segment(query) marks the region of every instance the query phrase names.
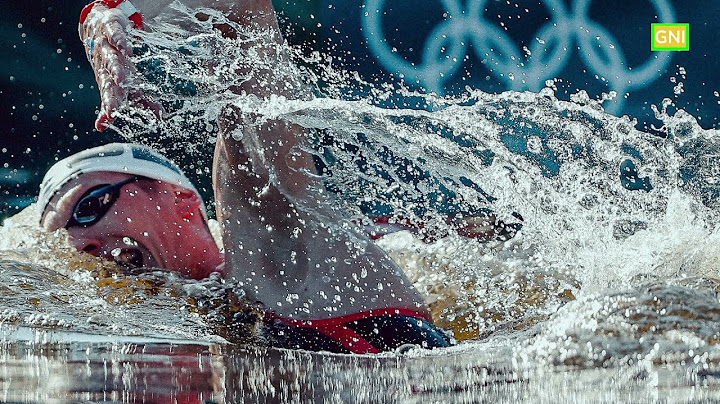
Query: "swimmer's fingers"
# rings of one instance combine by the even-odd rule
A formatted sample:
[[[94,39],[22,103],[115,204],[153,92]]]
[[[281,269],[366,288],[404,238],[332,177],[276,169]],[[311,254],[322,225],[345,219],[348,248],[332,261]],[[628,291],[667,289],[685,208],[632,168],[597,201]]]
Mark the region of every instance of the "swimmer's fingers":
[[[101,106],[96,123],[96,129],[101,131],[114,121],[116,112],[127,102],[133,107],[151,112],[158,119],[162,119],[164,111],[161,105],[150,98],[138,87],[139,74],[132,63],[128,60],[123,58],[120,54],[114,54],[102,59],[104,63],[96,68],[96,80],[100,90]]]
[[[113,35],[107,37],[107,45],[103,47],[103,54],[99,59],[96,72],[108,73],[103,79],[107,86],[101,96],[103,107],[96,123],[96,127],[100,130],[114,119],[113,115],[122,105],[126,100],[131,106],[151,112],[157,119],[161,119],[164,112],[162,106],[150,98],[139,88],[138,83],[141,77],[132,60],[132,49],[125,35],[114,35],[119,31],[114,31]]]
[[[126,20],[122,19],[122,20],[113,19],[106,24],[104,32],[111,46],[118,52],[129,58],[133,53],[131,40],[130,42],[130,37],[127,31],[129,25]]]
[[[99,82],[105,83],[101,86],[101,107],[95,123],[95,126],[98,131],[102,131],[108,127],[115,119],[116,113],[126,101],[133,107],[149,111],[159,120],[163,118],[164,110],[161,105],[148,97],[142,90],[131,88],[127,89],[122,83],[115,83],[110,80],[103,79]]]
[[[127,56],[113,47],[106,38],[96,41],[96,45],[93,51],[92,63],[100,93],[101,106],[96,125],[97,130],[103,130],[107,124],[113,121],[113,115],[127,99],[127,93],[126,88],[130,88],[132,79],[137,73],[133,65]]]
[[[108,76],[103,73],[96,74],[96,76],[100,92],[101,106],[95,124],[96,129],[100,131],[104,130],[114,119],[113,115],[119,108],[121,103],[124,98],[124,91],[121,86],[111,80]]]
[[[101,105],[96,124],[97,130],[104,130],[114,119],[114,114],[128,98],[128,88],[133,88],[133,82],[138,74],[131,60],[132,48],[127,30],[129,24],[125,16],[116,9],[110,9],[101,4],[97,4],[91,11],[85,22],[80,28],[80,35],[87,52],[88,58],[93,68],[100,92]],[[156,107],[152,107],[153,112],[157,114]]]

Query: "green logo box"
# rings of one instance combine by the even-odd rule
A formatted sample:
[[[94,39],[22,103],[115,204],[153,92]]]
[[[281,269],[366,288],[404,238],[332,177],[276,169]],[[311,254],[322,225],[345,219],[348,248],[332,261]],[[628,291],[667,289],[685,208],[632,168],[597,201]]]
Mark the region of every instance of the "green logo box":
[[[651,51],[689,51],[689,23],[651,23]]]

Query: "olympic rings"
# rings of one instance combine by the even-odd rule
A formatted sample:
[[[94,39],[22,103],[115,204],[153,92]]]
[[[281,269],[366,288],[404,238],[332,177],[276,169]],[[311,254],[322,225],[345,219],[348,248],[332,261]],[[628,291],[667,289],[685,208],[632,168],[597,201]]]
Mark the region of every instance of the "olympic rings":
[[[575,0],[570,11],[562,0],[541,0],[552,17],[539,29],[526,57],[521,53],[506,32],[482,17],[486,0],[467,0],[463,8],[463,0],[440,0],[448,16],[427,35],[420,63],[409,63],[396,50],[390,48],[382,30],[382,15],[387,0],[365,0],[364,14],[362,18],[362,26],[369,49],[387,70],[399,73],[408,81],[416,81],[429,91],[443,95],[446,82],[458,71],[469,52],[470,43],[479,59],[485,60],[489,71],[509,89],[539,91],[547,79],[555,78],[568,65],[575,42],[582,62],[591,72],[607,81],[610,89],[621,95],[605,107],[609,113],[620,113],[625,100],[624,94],[631,89],[644,87],[659,77],[671,60],[670,52],[654,52],[651,58],[640,66],[630,67],[617,39],[605,28],[588,17],[591,0]],[[650,0],[658,16],[658,22],[675,22],[675,13],[669,0]]]

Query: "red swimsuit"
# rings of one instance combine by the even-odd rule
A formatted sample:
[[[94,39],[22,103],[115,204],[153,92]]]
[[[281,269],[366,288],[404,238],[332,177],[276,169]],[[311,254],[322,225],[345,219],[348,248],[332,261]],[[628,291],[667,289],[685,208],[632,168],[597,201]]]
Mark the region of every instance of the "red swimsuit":
[[[281,317],[271,312],[266,313],[265,320],[267,331],[272,340],[271,344],[285,348],[363,354],[393,350],[405,344],[416,344],[426,348],[445,347],[451,345],[450,339],[423,315],[412,310],[388,308],[374,310],[333,318],[318,320],[298,320]]]

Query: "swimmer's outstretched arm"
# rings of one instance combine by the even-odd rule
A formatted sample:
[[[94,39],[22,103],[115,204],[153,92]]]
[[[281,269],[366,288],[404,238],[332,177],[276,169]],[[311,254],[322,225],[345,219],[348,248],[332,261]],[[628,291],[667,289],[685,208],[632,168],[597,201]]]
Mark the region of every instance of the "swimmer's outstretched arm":
[[[425,309],[421,298],[401,271],[384,252],[340,218],[323,194],[323,188],[314,173],[312,158],[302,147],[303,129],[281,120],[269,120],[250,114],[243,114],[237,107],[228,106],[218,120],[220,131],[216,145],[213,174],[218,216],[222,224],[228,273],[243,282],[253,296],[281,316],[303,319],[322,319],[378,309],[400,309],[423,313]],[[263,44],[244,42],[246,46],[257,46],[254,50],[277,65],[253,73],[253,79],[244,81],[235,91],[266,98],[273,94],[294,98],[302,97],[298,78],[275,74],[291,63],[279,46],[282,40],[270,0],[220,1],[184,0],[188,7],[211,6],[222,11],[236,24],[264,29]],[[103,50],[93,50],[99,60],[92,60],[100,88],[103,107],[98,122],[112,117],[112,112],[125,101],[122,87],[135,72],[128,58],[129,52],[126,26],[112,13],[91,22],[92,28],[83,28],[81,38],[101,35]],[[159,2],[134,0],[134,4],[148,24],[163,12]],[[227,26],[217,26],[227,36],[233,37]]]
[[[228,272],[244,283],[251,294],[279,316],[308,320],[335,317],[378,309],[399,309],[426,314],[422,299],[402,271],[386,254],[363,234],[358,233],[335,210],[315,170],[312,157],[303,146],[305,129],[280,119],[269,119],[240,111],[238,107],[230,105],[218,119],[220,134],[216,144],[213,173],[218,217],[222,222]],[[264,44],[253,44],[255,53],[263,56],[272,68],[257,69],[234,91],[265,98],[275,94],[299,100],[306,96],[298,77],[292,75],[293,69],[286,51],[281,47],[282,41],[271,5],[267,0],[256,19],[238,21],[246,24],[264,20]]]

